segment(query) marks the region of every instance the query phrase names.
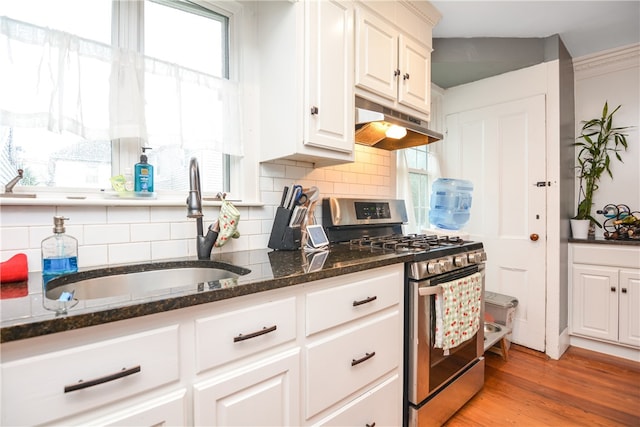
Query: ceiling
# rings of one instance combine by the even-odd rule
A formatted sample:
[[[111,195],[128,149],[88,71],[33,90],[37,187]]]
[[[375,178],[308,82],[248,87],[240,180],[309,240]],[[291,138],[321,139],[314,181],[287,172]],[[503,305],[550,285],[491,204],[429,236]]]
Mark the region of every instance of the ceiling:
[[[597,52],[640,42],[640,0],[628,1],[582,1],[578,0],[558,1],[549,0],[545,1],[506,0],[500,1],[465,1],[450,0],[430,2],[442,13],[442,18],[433,31],[435,49],[438,39],[463,38],[544,38],[558,33],[572,58],[576,58]],[[468,76],[457,84],[473,80],[473,62],[464,63]],[[438,84],[436,57],[434,54],[434,82]]]

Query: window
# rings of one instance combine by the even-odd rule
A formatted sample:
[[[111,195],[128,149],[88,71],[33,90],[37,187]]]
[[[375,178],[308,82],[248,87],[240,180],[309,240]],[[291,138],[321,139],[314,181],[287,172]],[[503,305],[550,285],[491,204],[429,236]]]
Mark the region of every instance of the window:
[[[229,191],[231,158],[242,155],[239,133],[237,83],[230,81],[229,17],[183,0],[126,1],[96,0],[67,0],[52,2],[48,0],[3,0],[1,12],[0,69],[4,69],[0,90],[4,94],[0,102],[0,182],[8,182],[21,167],[25,177],[19,185],[60,188],[110,189],[110,176],[127,173],[139,160],[142,146],[153,148],[146,154],[154,166],[156,191],[185,191],[188,187],[188,161],[195,156],[199,160],[203,192]]]
[[[437,165],[434,164],[435,158],[429,151],[429,145],[425,145],[405,149],[413,207],[416,223],[419,228],[430,228],[429,217],[430,190],[431,186],[436,177],[434,176],[437,172]]]

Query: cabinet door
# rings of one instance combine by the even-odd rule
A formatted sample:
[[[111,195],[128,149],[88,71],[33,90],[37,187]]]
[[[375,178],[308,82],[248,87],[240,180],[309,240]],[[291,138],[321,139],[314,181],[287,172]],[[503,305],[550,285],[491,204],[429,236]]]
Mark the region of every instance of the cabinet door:
[[[619,342],[640,347],[640,270],[621,270],[619,277],[620,282],[619,285],[620,289],[619,300]]]
[[[356,85],[371,91],[379,95],[394,101],[397,99],[398,60],[398,34],[394,27],[370,12],[362,8],[357,8],[356,13]]]
[[[314,425],[321,426],[372,426],[376,425],[385,426],[398,426],[402,424],[401,398],[402,390],[399,375],[396,374],[382,383],[369,390],[361,396],[338,410],[325,419]]]
[[[601,339],[613,341],[618,341],[618,268],[596,267],[573,265],[572,325],[574,333]]]
[[[306,12],[308,45],[306,52],[308,64],[306,69],[307,95],[306,109],[304,118],[306,131],[305,144],[349,153],[353,152],[354,130],[354,99],[353,66],[354,61],[353,48],[353,9],[350,3],[333,0],[305,2]]]
[[[218,376],[194,385],[194,425],[221,426],[300,426],[299,407],[299,364],[300,352],[297,348]]]
[[[408,37],[401,35],[399,37],[399,55],[400,73],[399,102],[422,112],[428,115],[430,111],[431,59],[431,54],[430,49]]]

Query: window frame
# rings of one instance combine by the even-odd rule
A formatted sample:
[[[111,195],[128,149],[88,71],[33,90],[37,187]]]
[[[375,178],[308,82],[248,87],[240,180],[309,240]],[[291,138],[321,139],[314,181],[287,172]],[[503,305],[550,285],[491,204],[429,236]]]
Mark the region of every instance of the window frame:
[[[242,137],[246,153],[243,157],[227,156],[224,162],[225,166],[226,181],[230,186],[224,189],[234,200],[241,200],[243,205],[260,205],[258,185],[259,177],[259,146],[255,130],[259,120],[257,111],[250,108],[246,111],[245,106],[249,105],[246,100],[255,99],[256,93],[252,90],[243,89],[255,87],[256,75],[250,71],[257,68],[257,58],[250,55],[257,45],[255,33],[255,20],[252,5],[233,1],[193,0],[194,4],[228,17],[228,29],[227,33],[228,51],[227,66],[229,79],[235,79],[242,86],[240,104],[243,117],[243,128]],[[120,46],[124,43],[132,43],[132,33],[136,33],[135,44],[141,44],[141,37],[138,33],[143,33],[142,24],[136,25],[131,8],[143,9],[143,2],[121,2],[114,0],[112,4],[113,15],[118,14],[118,19],[112,18],[112,44]],[[112,154],[112,175],[124,174],[125,169],[130,168],[139,161],[140,150],[129,147],[142,147],[138,137],[131,140],[111,140]],[[78,199],[82,197],[88,205],[97,193],[97,199],[103,198],[100,190],[66,187],[26,187],[21,190],[15,192],[41,193],[47,199]],[[183,200],[184,191],[161,190],[155,199],[133,200],[140,204],[149,205],[160,204],[159,200]],[[21,204],[31,204],[31,200],[24,199]],[[206,194],[205,197],[212,197],[216,194]],[[95,202],[100,206],[104,202]],[[162,4],[163,1],[152,0]]]

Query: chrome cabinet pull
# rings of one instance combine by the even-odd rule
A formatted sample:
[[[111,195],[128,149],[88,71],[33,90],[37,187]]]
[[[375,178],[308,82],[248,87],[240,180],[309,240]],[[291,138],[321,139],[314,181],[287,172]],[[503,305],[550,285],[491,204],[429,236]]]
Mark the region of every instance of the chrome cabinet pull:
[[[67,393],[91,387],[126,377],[133,374],[141,372],[141,367],[139,365],[132,368],[124,368],[120,371],[116,373],[108,375],[88,381],[83,381],[81,380],[77,383],[72,385],[68,385],[64,387],[64,393]]]
[[[375,295],[371,297],[368,297],[365,299],[358,301],[353,301],[353,305],[354,307],[359,306],[364,304],[369,303],[376,300],[378,298]]]
[[[234,342],[238,342],[254,338],[263,335],[267,334],[271,332],[276,331],[277,327],[277,325],[273,325],[275,326],[267,327],[263,327],[263,329],[246,335],[240,334],[236,337],[233,338]]]
[[[352,359],[351,366],[355,366],[372,358],[376,354],[375,351],[373,352],[364,354],[366,355],[360,359],[356,360],[357,359]]]

